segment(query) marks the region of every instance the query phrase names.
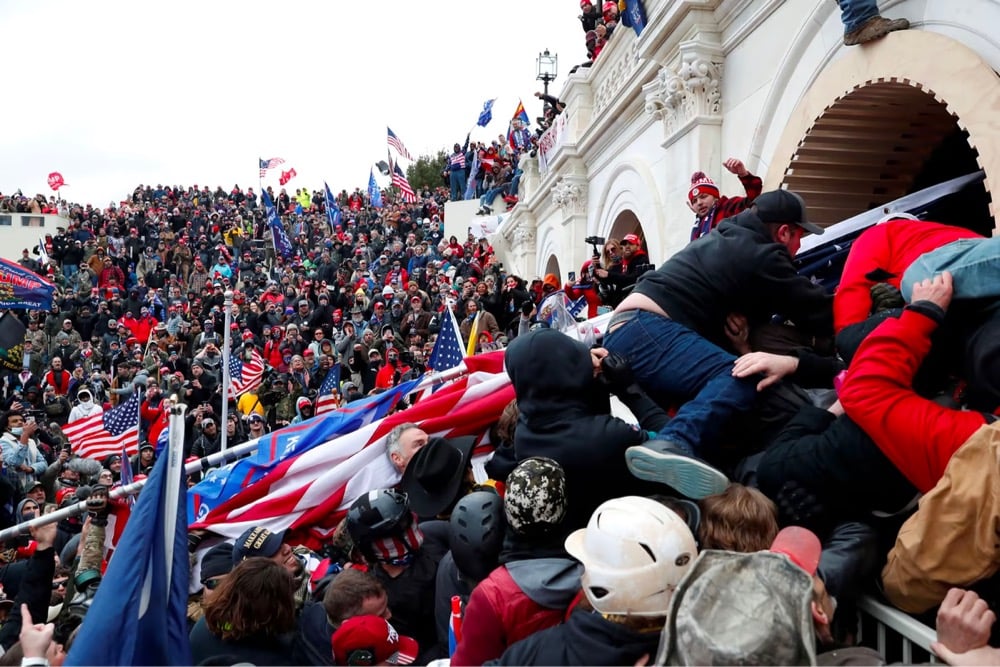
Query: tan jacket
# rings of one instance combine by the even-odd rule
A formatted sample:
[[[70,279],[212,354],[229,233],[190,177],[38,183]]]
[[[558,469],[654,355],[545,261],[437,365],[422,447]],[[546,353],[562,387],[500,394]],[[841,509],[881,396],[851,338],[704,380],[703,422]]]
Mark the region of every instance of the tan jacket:
[[[953,455],[937,485],[920,500],[918,511],[903,524],[882,573],[886,597],[897,607],[911,613],[924,612],[941,603],[950,587],[966,588],[995,574],[1000,568],[1000,421],[980,428]]]

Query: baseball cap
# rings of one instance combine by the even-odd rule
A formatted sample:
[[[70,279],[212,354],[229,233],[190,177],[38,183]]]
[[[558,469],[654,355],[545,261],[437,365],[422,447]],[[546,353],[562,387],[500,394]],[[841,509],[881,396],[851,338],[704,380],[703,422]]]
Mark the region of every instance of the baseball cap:
[[[233,545],[233,561],[234,565],[248,558],[257,557],[270,558],[278,552],[283,541],[285,531],[274,532],[262,526],[255,526],[244,531]]]
[[[787,556],[791,561],[812,576],[817,572],[822,547],[819,538],[809,530],[798,526],[789,526],[778,532],[771,545],[769,551]]]
[[[758,218],[764,223],[783,223],[796,224],[808,232],[819,235],[824,233],[824,229],[807,221],[805,202],[799,194],[788,190],[779,189],[766,192],[758,196],[753,202]]]
[[[626,234],[622,239],[622,243],[628,243],[634,245],[641,245],[641,242],[639,238],[636,234]]]
[[[400,635],[386,619],[373,615],[362,615],[350,618],[343,622],[334,633],[332,637],[332,647],[337,664],[381,664],[387,662],[391,664],[410,664],[416,660],[419,648],[417,642],[411,637]],[[352,655],[357,652],[366,652],[365,656]]]

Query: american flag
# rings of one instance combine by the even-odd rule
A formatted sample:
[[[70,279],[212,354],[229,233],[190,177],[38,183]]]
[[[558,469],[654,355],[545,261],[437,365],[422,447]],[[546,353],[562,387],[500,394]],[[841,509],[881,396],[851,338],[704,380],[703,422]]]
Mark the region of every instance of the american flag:
[[[263,359],[255,348],[251,353],[251,359],[245,362],[236,354],[231,354],[229,363],[230,377],[230,398],[235,398],[246,392],[256,388],[260,385],[263,375],[265,364]]]
[[[453,311],[448,307],[446,316],[428,362],[429,368],[440,372],[459,366],[464,359],[463,348],[458,324]]]
[[[314,413],[317,415],[334,410],[338,407],[337,399],[333,396],[333,391],[339,389],[341,366],[338,364],[330,368],[319,389],[317,401]]]
[[[259,159],[260,177],[261,178],[265,177],[267,170],[278,166],[284,163],[286,161],[281,158],[271,158],[267,160]]]
[[[190,529],[206,528],[226,537],[237,537],[248,527],[260,525],[273,530],[289,529],[289,543],[318,547],[328,539],[355,499],[371,490],[392,487],[401,478],[385,454],[387,437],[392,428],[404,422],[414,422],[430,435],[448,438],[470,435],[482,438],[474,450],[474,464],[492,449],[485,435],[515,395],[510,380],[503,370],[503,350],[467,359],[470,374],[405,410],[397,412],[352,432],[334,438],[297,456],[282,461],[267,474],[193,522]]]
[[[119,405],[103,413],[81,418],[69,423],[63,428],[63,432],[70,441],[73,452],[81,457],[100,460],[112,454],[122,454],[122,448],[129,456],[138,452],[139,392],[134,391],[129,397]],[[123,465],[129,464],[125,459]]]
[[[388,145],[396,150],[400,156],[412,161],[414,159],[397,136],[391,129],[387,127]]]
[[[411,203],[416,203],[418,199],[414,191],[410,185],[405,175],[402,171],[397,163],[393,166],[392,175],[392,184],[400,190],[403,196],[404,202]]]

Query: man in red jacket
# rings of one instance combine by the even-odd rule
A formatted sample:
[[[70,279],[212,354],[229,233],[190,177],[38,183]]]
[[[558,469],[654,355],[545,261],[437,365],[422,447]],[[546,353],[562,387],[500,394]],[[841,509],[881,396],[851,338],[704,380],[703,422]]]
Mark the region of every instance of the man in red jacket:
[[[742,162],[735,158],[729,158],[723,164],[727,171],[738,176],[745,189],[746,197],[722,197],[716,183],[702,171],[695,172],[691,178],[691,183],[688,193],[688,205],[695,214],[695,220],[689,240],[693,241],[706,235],[724,219],[733,216],[749,207],[762,190],[762,182],[760,178],[750,173]]]
[[[900,289],[904,273],[921,256],[960,239],[984,239],[981,235],[963,228],[913,219],[895,219],[872,227],[860,235],[851,246],[834,299],[834,327],[837,334],[846,327],[863,321],[868,318],[872,307],[870,289],[875,283],[886,282]],[[902,291],[908,297],[912,289]]]

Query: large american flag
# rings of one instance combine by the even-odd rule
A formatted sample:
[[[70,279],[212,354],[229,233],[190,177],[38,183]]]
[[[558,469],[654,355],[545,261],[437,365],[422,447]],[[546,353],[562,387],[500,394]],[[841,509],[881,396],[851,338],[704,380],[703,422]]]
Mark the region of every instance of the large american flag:
[[[391,129],[387,127],[387,133],[388,145],[397,151],[400,156],[412,161],[414,159],[397,136]]]
[[[410,185],[405,175],[397,163],[393,166],[392,175],[392,184],[401,191],[404,201],[408,203],[416,203],[418,199],[414,191]]]
[[[229,363],[230,377],[230,398],[235,398],[248,391],[255,389],[260,385],[263,375],[265,364],[263,359],[256,349],[252,349],[251,359],[245,362],[241,360],[239,354],[231,354]]]
[[[135,455],[138,450],[139,392],[134,390],[129,397],[119,405],[103,413],[81,418],[67,424],[62,430],[69,440],[74,453],[81,457],[100,460],[112,454],[122,454],[123,447],[128,455]]]
[[[192,529],[206,528],[226,537],[237,537],[248,527],[259,525],[275,530],[289,529],[290,543],[318,547],[329,538],[355,499],[371,490],[392,487],[401,477],[385,454],[387,436],[394,426],[407,421],[416,423],[431,436],[454,437],[473,435],[481,438],[473,452],[473,469],[492,448],[487,437],[489,427],[498,420],[504,408],[515,396],[509,377],[503,370],[503,350],[467,359],[470,374],[405,410],[397,412],[350,433],[337,437],[299,455],[282,461],[263,477],[255,481],[190,525]]]
[[[318,396],[315,408],[314,414],[317,415],[334,410],[338,407],[337,399],[333,394],[333,390],[339,390],[341,368],[338,364],[330,368],[319,389]]]
[[[281,158],[259,159],[260,178],[265,177],[267,170],[278,166],[284,163],[284,159]]]
[[[453,311],[449,306],[446,310],[447,315],[442,314],[443,322],[428,362],[429,368],[439,372],[455,368],[463,362],[464,352],[458,325]]]

